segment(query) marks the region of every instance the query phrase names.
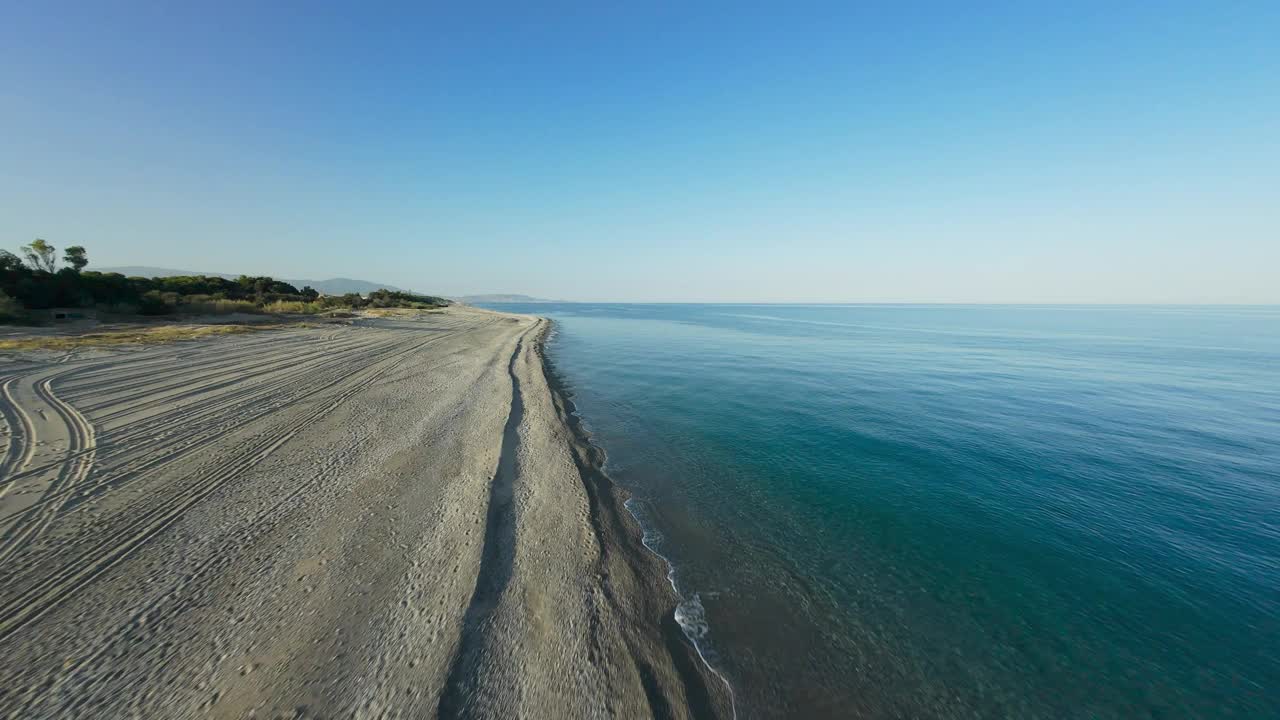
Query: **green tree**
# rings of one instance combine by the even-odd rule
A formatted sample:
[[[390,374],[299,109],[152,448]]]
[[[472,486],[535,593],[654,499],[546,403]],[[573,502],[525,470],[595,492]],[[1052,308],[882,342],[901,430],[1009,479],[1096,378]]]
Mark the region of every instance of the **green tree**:
[[[6,250],[0,250],[0,271],[15,271],[25,269],[22,260],[12,253]]]
[[[82,246],[71,246],[64,249],[63,261],[74,269],[75,272],[80,272],[83,268],[89,264],[86,249]]]
[[[29,265],[35,269],[53,273],[56,269],[56,248],[42,239],[38,238],[31,243],[20,248]]]

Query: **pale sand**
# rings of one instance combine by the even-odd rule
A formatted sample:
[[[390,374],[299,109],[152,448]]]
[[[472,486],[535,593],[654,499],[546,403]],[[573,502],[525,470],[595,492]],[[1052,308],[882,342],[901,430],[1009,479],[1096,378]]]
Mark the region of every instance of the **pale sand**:
[[[728,715],[730,701],[721,680],[704,669],[670,617],[675,601],[660,560],[644,550],[621,493],[604,476],[545,373],[541,347],[546,321],[452,307],[442,313],[270,331],[158,346],[9,357],[0,361],[6,444],[0,462],[0,715],[7,717],[672,717]]]

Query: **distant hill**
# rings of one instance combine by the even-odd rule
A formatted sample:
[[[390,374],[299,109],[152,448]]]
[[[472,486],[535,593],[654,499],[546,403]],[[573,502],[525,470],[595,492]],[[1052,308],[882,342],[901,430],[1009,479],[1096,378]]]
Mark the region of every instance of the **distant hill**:
[[[403,289],[389,284],[346,278],[334,278],[322,280],[279,278],[299,288],[309,286],[324,294],[335,295],[350,293],[366,294],[379,289],[398,291]],[[121,266],[89,269],[104,272],[114,272],[129,276],[152,277],[166,277],[200,275],[236,279],[240,274],[233,274],[144,266]]]
[[[325,280],[298,280],[290,279],[285,281],[298,287],[309,286],[325,294],[338,295],[336,294],[355,293],[366,294],[375,290],[382,289],[400,291],[404,289],[385,283],[379,283],[356,279],[346,278],[332,278]]]
[[[521,294],[488,294],[484,295],[475,295],[463,296],[455,299],[468,304],[499,303],[552,303],[561,301],[544,299]]]

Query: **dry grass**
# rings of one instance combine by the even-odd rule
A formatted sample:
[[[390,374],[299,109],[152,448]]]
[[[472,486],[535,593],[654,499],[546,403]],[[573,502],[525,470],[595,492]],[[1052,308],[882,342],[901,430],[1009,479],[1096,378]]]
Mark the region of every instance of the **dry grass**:
[[[401,308],[369,308],[361,311],[364,315],[372,317],[409,317],[424,314],[437,313],[443,310],[439,308],[429,309]]]
[[[179,306],[180,311],[187,314],[220,315],[239,313],[255,313],[259,314],[264,311],[251,301],[242,300],[210,299],[202,300],[188,300]]]
[[[67,335],[0,339],[0,351],[45,350],[68,350],[87,347],[120,345],[125,344],[155,344],[256,331],[281,326],[277,325],[229,325],[167,325],[93,332],[77,335]]]
[[[282,314],[318,314],[323,312],[325,308],[322,304],[313,302],[293,301],[275,301],[264,306],[259,312],[275,313]]]

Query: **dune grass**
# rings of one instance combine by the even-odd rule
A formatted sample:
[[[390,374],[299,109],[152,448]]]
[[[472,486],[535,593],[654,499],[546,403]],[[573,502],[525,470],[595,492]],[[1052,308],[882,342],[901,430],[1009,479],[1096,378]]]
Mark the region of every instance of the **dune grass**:
[[[441,312],[441,309],[437,308],[425,309],[427,308],[368,308],[363,311],[364,315],[372,317],[402,317],[413,316],[424,314]]]
[[[323,304],[318,302],[296,301],[277,300],[263,305],[260,312],[283,314],[318,314],[323,312],[327,309]]]
[[[200,315],[223,315],[236,313],[259,314],[263,312],[262,308],[254,302],[246,300],[231,300],[210,298],[206,299],[200,298],[185,301],[177,307],[183,314]]]
[[[65,335],[0,339],[0,351],[47,350],[68,350],[87,347],[122,345],[127,344],[154,344],[249,332],[280,327],[280,325],[164,325],[152,327],[120,329],[74,335]]]

